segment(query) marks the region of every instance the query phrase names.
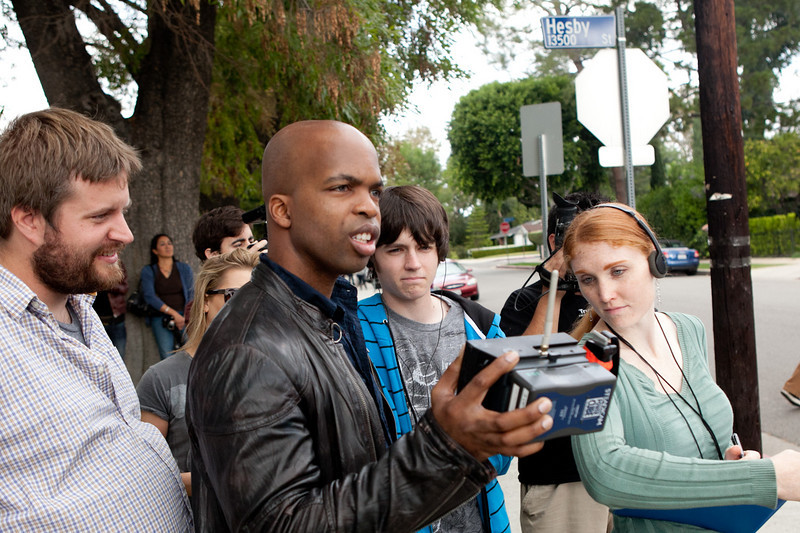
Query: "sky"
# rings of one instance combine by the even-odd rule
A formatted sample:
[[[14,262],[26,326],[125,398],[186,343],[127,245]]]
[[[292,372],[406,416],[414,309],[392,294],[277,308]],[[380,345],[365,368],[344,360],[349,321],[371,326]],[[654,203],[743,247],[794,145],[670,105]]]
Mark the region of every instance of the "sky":
[[[506,82],[521,78],[532,68],[524,59],[519,59],[504,70],[491,63],[479,46],[477,36],[471,31],[463,31],[456,38],[452,49],[454,62],[469,73],[469,78],[436,82],[432,84],[422,83],[416,84],[410,98],[407,110],[402,113],[384,119],[383,124],[389,134],[394,137],[400,137],[407,131],[423,126],[427,127],[439,145],[438,156],[443,167],[450,153],[450,148],[447,138],[447,127],[455,105],[461,97],[484,85],[495,81]]]
[[[456,102],[469,92],[493,81],[503,82],[521,78],[530,69],[524,58],[519,58],[504,70],[491,63],[478,46],[478,39],[471,31],[465,30],[456,36],[452,50],[455,63],[470,74],[470,78],[432,83],[417,83],[411,94],[407,111],[384,119],[383,123],[388,133],[394,137],[399,137],[408,131],[421,126],[427,127],[439,145],[438,153],[441,165],[445,165],[451,150],[447,141],[447,126]],[[0,130],[16,115],[48,107],[28,52],[24,49],[5,49],[0,56],[0,105],[5,109],[0,119]],[[800,54],[791,65],[785,69],[780,79],[780,85],[775,94],[775,101],[780,102],[800,98]],[[21,39],[21,33],[17,26],[9,24],[12,38]],[[539,32],[538,25],[532,25]]]

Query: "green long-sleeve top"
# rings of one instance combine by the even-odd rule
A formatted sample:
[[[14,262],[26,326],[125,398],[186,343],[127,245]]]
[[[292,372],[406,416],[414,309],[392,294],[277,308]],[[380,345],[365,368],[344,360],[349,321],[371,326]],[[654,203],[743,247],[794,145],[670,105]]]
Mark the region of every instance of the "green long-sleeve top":
[[[612,508],[665,509],[751,504],[775,508],[777,504],[776,477],[771,459],[719,461],[716,447],[698,415],[676,394],[665,395],[662,389],[636,367],[621,360],[616,387],[609,406],[605,427],[602,431],[572,437],[573,450],[582,481],[594,499]],[[675,324],[682,353],[685,378],[679,393],[696,409],[696,402],[686,381],[697,396],[703,417],[713,431],[722,453],[730,444],[733,416],[729,400],[712,379],[708,367],[705,329],[697,317],[676,313],[666,314]],[[698,529],[684,524],[614,516],[614,532],[672,532]]]

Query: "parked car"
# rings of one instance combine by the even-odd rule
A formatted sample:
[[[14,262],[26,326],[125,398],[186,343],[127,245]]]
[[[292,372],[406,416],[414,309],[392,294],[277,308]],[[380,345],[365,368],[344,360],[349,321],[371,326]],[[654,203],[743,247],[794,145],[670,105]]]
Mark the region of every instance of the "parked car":
[[[675,240],[662,240],[660,243],[667,265],[669,272],[678,271],[683,271],[688,275],[692,275],[696,274],[699,264],[699,251],[685,246],[679,241]]]
[[[434,290],[442,289],[461,294],[463,297],[478,301],[479,295],[477,279],[471,274],[472,269],[467,268],[455,261],[448,259],[439,264],[432,286]]]

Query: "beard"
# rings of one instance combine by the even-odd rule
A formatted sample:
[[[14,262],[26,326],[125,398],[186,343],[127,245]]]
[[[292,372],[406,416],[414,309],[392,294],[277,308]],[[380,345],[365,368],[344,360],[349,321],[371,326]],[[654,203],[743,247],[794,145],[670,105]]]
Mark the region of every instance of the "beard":
[[[124,274],[119,261],[112,265],[95,265],[95,258],[102,254],[121,251],[124,245],[110,242],[90,252],[77,248],[71,247],[63,241],[58,231],[47,228],[45,232],[45,244],[33,253],[32,264],[34,274],[51,289],[61,294],[84,294],[112,288],[123,280]]]

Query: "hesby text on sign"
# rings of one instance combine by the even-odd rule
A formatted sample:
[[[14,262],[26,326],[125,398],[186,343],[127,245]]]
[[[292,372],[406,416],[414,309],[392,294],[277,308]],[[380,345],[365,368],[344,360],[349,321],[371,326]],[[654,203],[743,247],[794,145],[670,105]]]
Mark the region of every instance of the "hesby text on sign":
[[[541,21],[545,48],[602,48],[615,46],[616,32],[615,16],[558,17],[543,17]]]

